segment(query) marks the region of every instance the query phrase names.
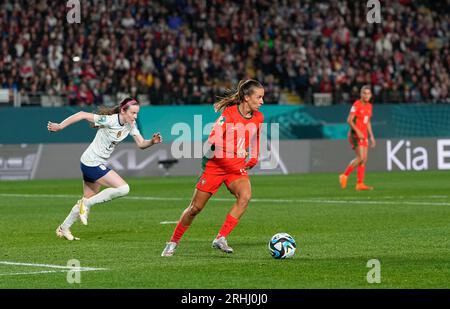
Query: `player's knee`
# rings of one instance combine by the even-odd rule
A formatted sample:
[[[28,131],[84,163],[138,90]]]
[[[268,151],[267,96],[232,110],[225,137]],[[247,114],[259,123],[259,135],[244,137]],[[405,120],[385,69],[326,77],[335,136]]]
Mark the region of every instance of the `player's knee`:
[[[127,195],[130,191],[130,188],[128,184],[124,184],[126,185],[123,185],[117,188],[117,189],[119,196],[123,196]]]
[[[238,204],[245,207],[247,206],[251,199],[251,192],[243,192],[237,196],[238,200]]]
[[[192,201],[188,208],[188,212],[187,210],[189,216],[194,217],[198,214],[200,213],[201,209],[197,207],[195,203],[193,202]]]

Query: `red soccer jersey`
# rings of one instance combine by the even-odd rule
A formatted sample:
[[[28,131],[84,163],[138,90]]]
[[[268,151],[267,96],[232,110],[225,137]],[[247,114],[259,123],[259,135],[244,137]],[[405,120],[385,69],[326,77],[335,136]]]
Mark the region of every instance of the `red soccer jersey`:
[[[357,128],[363,133],[365,138],[369,137],[368,136],[368,124],[372,116],[372,104],[368,102],[369,103],[363,104],[360,100],[356,100],[353,105],[350,112],[351,115],[355,115],[354,122]]]
[[[219,174],[235,173],[247,167],[250,168],[256,165],[258,161],[260,132],[261,126],[264,120],[263,114],[258,111],[254,112],[252,116],[248,118],[241,114],[237,105],[233,105],[226,108],[216,122],[207,141],[212,145],[211,152],[204,157],[203,168],[212,173]]]

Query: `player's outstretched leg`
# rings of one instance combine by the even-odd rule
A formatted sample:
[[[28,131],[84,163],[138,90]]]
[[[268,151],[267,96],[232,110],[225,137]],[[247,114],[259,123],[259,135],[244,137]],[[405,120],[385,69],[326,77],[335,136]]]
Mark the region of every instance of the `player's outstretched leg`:
[[[122,197],[127,195],[130,190],[128,184],[126,184],[115,188],[108,188],[103,190],[97,194],[88,199],[85,198],[80,201],[80,208],[79,215],[81,220],[84,225],[87,225],[88,216],[90,209],[93,205],[106,202],[116,198]]]
[[[70,230],[70,227],[78,220],[79,216],[79,200],[72,208],[69,214],[60,226],[57,227],[56,234],[57,236],[69,240],[77,240],[80,239],[75,237],[71,234]]]
[[[171,237],[170,241],[166,243],[166,246],[160,256],[169,257],[174,255],[175,251],[178,246],[179,242],[184,234],[190,226],[195,218],[201,211],[205,206],[212,194],[207,192],[200,191],[196,189],[189,205],[183,212],[175,228]]]

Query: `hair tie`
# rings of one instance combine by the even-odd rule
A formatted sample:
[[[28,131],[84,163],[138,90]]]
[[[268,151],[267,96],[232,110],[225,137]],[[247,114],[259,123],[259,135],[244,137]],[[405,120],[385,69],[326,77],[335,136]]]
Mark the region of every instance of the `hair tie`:
[[[133,100],[130,101],[125,104],[120,108],[123,109],[124,109],[131,105],[138,103],[137,102],[137,101],[133,99]]]

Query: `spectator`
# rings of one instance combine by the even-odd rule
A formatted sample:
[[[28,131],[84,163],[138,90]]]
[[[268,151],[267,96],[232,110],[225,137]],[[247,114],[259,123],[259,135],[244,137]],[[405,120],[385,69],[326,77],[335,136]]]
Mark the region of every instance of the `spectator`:
[[[93,93],[89,89],[86,84],[82,83],[79,88],[77,94],[78,105],[84,106],[85,105],[92,105],[94,101],[94,97]]]
[[[350,0],[326,1],[296,1],[290,0],[258,1],[131,1],[112,1],[113,5],[106,5],[101,1],[83,1],[82,22],[75,27],[65,22],[66,8],[65,4],[49,6],[46,1],[9,0],[0,4],[0,33],[1,39],[0,76],[4,76],[2,84],[29,92],[32,83],[37,92],[50,89],[62,95],[68,90],[68,103],[81,102],[71,94],[84,84],[83,94],[94,93],[98,99],[100,89],[110,95],[137,93],[152,96],[152,104],[184,104],[211,103],[217,95],[222,95],[227,83],[248,77],[273,76],[269,89],[277,91],[269,101],[278,104],[281,91],[294,91],[307,103],[312,102],[313,93],[322,91],[333,94],[338,102],[351,100],[361,86],[368,83],[373,87],[375,103],[390,102],[449,102],[449,80],[450,62],[448,26],[450,21],[448,10],[440,1],[416,1],[394,0],[382,5],[383,24],[367,24],[365,6]],[[53,87],[55,81],[64,85]],[[81,100],[86,104],[88,95]]]

